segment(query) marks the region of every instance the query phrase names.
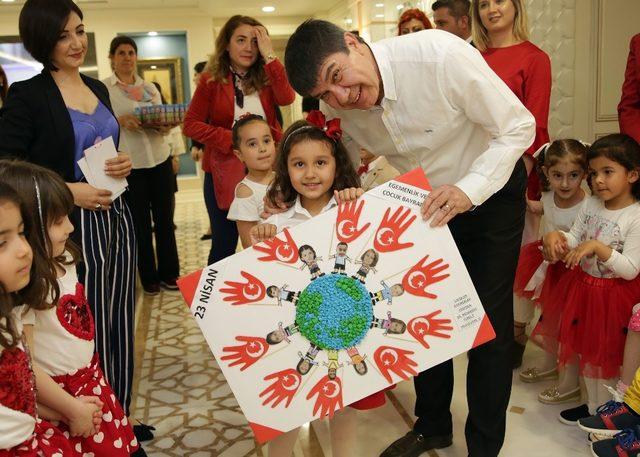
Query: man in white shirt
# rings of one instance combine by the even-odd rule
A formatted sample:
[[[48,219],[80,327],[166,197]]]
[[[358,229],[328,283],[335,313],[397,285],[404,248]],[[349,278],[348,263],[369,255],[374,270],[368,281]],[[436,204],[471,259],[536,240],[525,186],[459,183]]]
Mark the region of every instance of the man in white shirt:
[[[512,289],[524,222],[526,171],[521,155],[534,140],[535,119],[488,66],[477,50],[451,34],[434,29],[381,41],[368,46],[358,37],[326,21],[310,20],[301,25],[289,40],[285,55],[285,63],[290,83],[299,93],[319,98],[324,102],[321,108],[329,117],[341,117],[345,142],[356,164],[360,146],[385,157],[401,174],[419,166],[425,171],[434,189],[423,205],[423,215],[435,226],[448,224],[497,335],[495,340],[470,351],[468,374],[469,415],[466,428],[467,443],[470,456],[497,456],[503,442],[511,383],[510,345],[513,339]],[[452,421],[450,405],[453,388],[453,362],[447,361],[415,377],[417,420],[413,430],[386,449],[381,456],[417,456],[430,449],[448,447],[452,442]]]
[[[438,0],[432,4],[433,17],[435,25],[437,29],[444,30],[453,34],[470,43],[472,38],[471,33],[470,0]]]

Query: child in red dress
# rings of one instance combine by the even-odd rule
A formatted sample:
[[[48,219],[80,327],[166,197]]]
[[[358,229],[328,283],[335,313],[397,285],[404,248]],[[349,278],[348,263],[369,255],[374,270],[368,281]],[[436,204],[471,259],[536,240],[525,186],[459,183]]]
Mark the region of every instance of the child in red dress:
[[[25,317],[25,324],[32,324],[33,357],[39,390],[42,383],[54,382],[73,397],[96,396],[101,400],[102,422],[98,431],[70,438],[75,450],[81,453],[92,453],[111,457],[128,456],[134,453],[139,447],[131,426],[111,387],[107,382],[100,366],[100,361],[95,351],[95,331],[93,317],[82,286],[78,281],[75,266],[75,249],[68,239],[74,228],[68,217],[74,207],[73,197],[67,186],[57,174],[39,166],[23,162],[11,162],[2,167],[0,174],[23,195],[27,207],[34,215],[35,223],[34,239],[48,255],[49,268],[56,279],[50,290],[47,309],[34,310],[30,317]],[[59,426],[64,432],[69,429],[63,421]]]

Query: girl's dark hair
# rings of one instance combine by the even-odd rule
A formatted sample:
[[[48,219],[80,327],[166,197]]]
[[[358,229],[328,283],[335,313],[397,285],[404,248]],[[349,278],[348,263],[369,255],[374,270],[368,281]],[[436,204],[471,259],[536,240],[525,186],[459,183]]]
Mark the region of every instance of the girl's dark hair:
[[[552,142],[538,157],[536,165],[536,171],[540,179],[543,191],[550,191],[550,183],[544,172],[543,165],[548,172],[550,167],[554,166],[561,160],[568,156],[571,156],[571,161],[580,167],[586,173],[588,169],[587,152],[587,146],[575,139],[560,139]]]
[[[373,252],[374,256],[374,259],[370,266],[371,267],[375,267],[377,264],[379,260],[379,253],[374,249],[368,249],[368,250],[364,252],[361,256],[360,260],[363,261],[365,256],[368,252]]]
[[[599,157],[604,157],[617,163],[624,167],[628,171],[633,171],[640,172],[640,145],[631,137],[625,134],[611,134],[598,139],[588,148],[587,155],[587,160],[590,161]],[[636,200],[640,200],[640,178],[632,184],[632,193]]]
[[[4,179],[0,179],[0,204],[12,203],[19,209],[24,225],[24,231],[28,241],[32,248],[33,258],[30,273],[30,280],[26,287],[19,291],[9,293],[4,289],[4,285],[0,283],[0,345],[6,348],[15,346],[21,337],[16,332],[11,312],[15,306],[27,305],[32,308],[39,309],[46,303],[50,288],[45,278],[48,272],[49,263],[45,254],[41,249],[34,248],[33,241],[33,234],[35,229],[32,217],[17,190],[10,186]]]
[[[22,161],[2,159],[0,163],[0,179],[14,188],[23,199],[27,212],[31,216],[34,223],[33,228],[30,232],[29,240],[34,252],[34,264],[36,260],[36,251],[44,256],[47,265],[38,277],[43,279],[51,292],[49,303],[41,302],[44,308],[54,306],[58,301],[60,292],[57,280],[57,266],[76,263],[79,258],[79,249],[68,239],[66,249],[71,256],[61,256],[51,260],[52,245],[48,235],[48,227],[59,219],[69,215],[74,208],[73,197],[70,190],[60,176],[52,171],[37,165]],[[40,200],[37,195],[36,183],[39,189]],[[37,304],[34,308],[38,309]]]
[[[252,122],[262,122],[269,126],[262,116],[255,114],[246,114],[239,118],[234,124],[232,128],[232,144],[234,149],[239,150],[240,148],[240,130],[245,126]]]
[[[19,17],[19,33],[24,46],[34,59],[43,64],[45,69],[57,71],[51,59],[53,51],[59,39],[60,34],[67,22],[70,14],[74,12],[83,20],[83,14],[79,7],[71,0],[26,0]]]
[[[336,162],[335,176],[331,191],[360,186],[360,180],[348,156],[348,152],[340,140],[335,141],[327,136],[323,130],[318,127],[313,126],[305,120],[295,122],[285,131],[279,147],[275,165],[275,178],[267,193],[267,197],[273,205],[277,205],[277,199],[289,204],[295,200],[298,195],[291,182],[288,172],[288,157],[293,146],[304,141],[319,141],[328,145]]]
[[[135,41],[131,38],[127,36],[121,35],[123,36],[117,36],[113,38],[110,44],[109,55],[110,57],[114,56],[118,48],[122,45],[128,45],[132,46],[136,54],[138,53],[137,45]]]

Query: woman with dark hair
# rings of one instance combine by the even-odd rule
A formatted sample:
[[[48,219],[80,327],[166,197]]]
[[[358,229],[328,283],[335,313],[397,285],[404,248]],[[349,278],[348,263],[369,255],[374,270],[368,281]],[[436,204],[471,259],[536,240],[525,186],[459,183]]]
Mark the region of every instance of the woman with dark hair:
[[[412,8],[403,12],[398,21],[398,35],[404,35],[428,29],[432,29],[433,27],[430,21],[424,12],[417,8]]]
[[[161,94],[153,83],[144,81],[136,72],[137,54],[137,46],[134,40],[126,36],[117,36],[111,42],[109,53],[114,74],[102,81],[108,89],[114,112],[122,129],[121,140],[122,147],[130,152],[133,169],[128,179],[130,192],[129,199],[135,228],[138,251],[138,269],[144,292],[153,296],[160,292],[160,287],[171,290],[177,290],[176,280],[179,275],[179,261],[173,221],[174,214],[173,197],[175,186],[170,148],[164,138],[169,132],[169,128],[142,128],[140,120],[134,113],[136,108],[163,104]],[[155,250],[153,243],[153,234],[155,230]]]
[[[238,234],[235,222],[227,220],[228,209],[234,197],[234,190],[245,174],[244,166],[233,153],[231,128],[234,122],[247,112],[260,115],[267,120],[276,141],[281,139],[281,126],[276,117],[276,106],[292,104],[295,94],[287,79],[284,67],[275,55],[268,33],[261,23],[250,17],[237,15],[230,18],[221,30],[216,40],[215,50],[201,78],[184,121],[183,134],[205,145],[202,162],[205,173],[204,194],[213,234],[212,245],[207,264],[214,263],[234,253],[237,245]]]
[[[104,372],[124,408],[128,413],[133,372],[133,330],[134,322],[136,245],[131,214],[124,194],[113,199],[110,191],[90,186],[77,164],[87,149],[103,138],[112,137],[117,146],[119,138],[119,126],[111,107],[108,91],[102,83],[79,73],[87,51],[87,38],[80,8],[71,0],[27,0],[20,14],[19,25],[21,39],[32,56],[44,65],[42,73],[28,80],[12,84],[5,104],[0,112],[0,157],[15,156],[50,169],[61,175],[72,193],[76,207],[73,214],[74,238],[83,251],[83,262],[78,267],[79,281],[83,284],[94,315],[96,332],[96,349],[102,361]],[[124,178],[131,172],[131,162],[127,154],[119,153],[118,157],[105,161],[105,174],[115,178]]]

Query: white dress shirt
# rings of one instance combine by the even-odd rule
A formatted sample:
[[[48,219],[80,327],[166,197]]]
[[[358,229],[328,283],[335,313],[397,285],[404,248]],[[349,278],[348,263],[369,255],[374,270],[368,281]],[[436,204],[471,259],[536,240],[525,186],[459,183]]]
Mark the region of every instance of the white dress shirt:
[[[133,169],[153,168],[167,160],[170,154],[170,149],[163,135],[159,134],[155,130],[147,128],[137,131],[121,128],[119,149],[129,153]],[[157,105],[161,104],[161,98],[160,94],[152,83],[146,82],[136,74],[134,86],[143,85],[153,98],[151,102],[139,102],[128,98],[117,85],[118,79],[114,73],[108,78],[102,81],[108,89],[113,111],[117,117],[127,114],[134,114],[135,108],[139,107]]]
[[[439,30],[428,30],[380,41],[370,45],[381,75],[384,93],[381,105],[368,110],[335,110],[322,103],[322,109],[328,118],[339,117],[345,134],[343,138],[353,162],[358,163],[359,148],[364,147],[376,155],[384,155],[401,174],[421,166],[434,188],[446,184],[456,185],[468,196],[474,205],[480,205],[503,187],[508,180],[517,161],[535,138],[535,119],[505,84],[490,68],[477,50],[452,34]]]
[[[271,215],[264,223],[267,224],[272,224],[276,226],[276,232],[279,233],[285,229],[288,229],[293,227],[312,218],[313,217],[302,205],[300,201],[300,195],[295,199],[295,203],[286,211],[281,213]],[[322,214],[338,205],[333,196],[326,205],[322,209],[319,214]]]

